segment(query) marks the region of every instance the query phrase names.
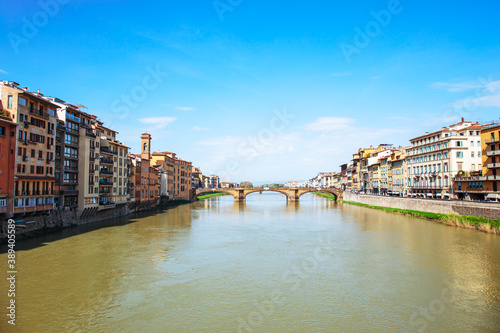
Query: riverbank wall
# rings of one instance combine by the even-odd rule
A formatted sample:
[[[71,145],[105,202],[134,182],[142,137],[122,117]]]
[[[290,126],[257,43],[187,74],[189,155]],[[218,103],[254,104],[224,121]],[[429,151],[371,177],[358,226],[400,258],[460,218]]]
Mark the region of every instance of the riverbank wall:
[[[147,211],[154,211],[173,208],[186,203],[191,202],[186,200],[175,200],[159,205],[140,205],[138,206],[120,205],[116,207],[96,212],[90,216],[87,215],[84,219],[75,209],[63,210],[54,210],[44,214],[19,216],[13,219],[17,220],[16,227],[16,239],[32,238],[79,225],[89,224],[110,219],[121,217],[136,213]],[[4,221],[0,221],[1,225],[0,238],[0,244],[5,243],[7,238],[7,218]]]
[[[465,201],[449,200],[428,199],[408,198],[359,194],[348,192],[344,192],[342,200],[375,206],[420,211],[433,213],[452,214],[462,216],[474,216],[484,218],[490,220],[500,219],[500,203],[486,203]]]

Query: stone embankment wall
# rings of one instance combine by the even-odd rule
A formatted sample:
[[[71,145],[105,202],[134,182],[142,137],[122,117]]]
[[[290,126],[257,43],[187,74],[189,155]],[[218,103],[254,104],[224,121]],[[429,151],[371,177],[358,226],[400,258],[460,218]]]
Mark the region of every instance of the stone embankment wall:
[[[500,203],[486,203],[465,201],[447,200],[428,199],[406,198],[358,194],[348,192],[344,192],[343,200],[375,206],[422,211],[427,212],[459,215],[468,216],[476,216],[492,220],[495,219],[500,219]]]
[[[66,228],[74,225],[78,225],[90,223],[123,216],[133,213],[136,210],[130,210],[127,205],[123,205],[114,208],[97,212],[93,217],[84,219],[78,219],[76,210],[55,210],[50,212],[50,214],[37,215],[33,216],[27,216],[16,218],[16,220],[25,220],[22,222],[17,223],[16,234],[19,235],[29,232],[46,228],[50,228],[59,227]],[[6,237],[7,233],[7,220],[1,222],[0,238]]]

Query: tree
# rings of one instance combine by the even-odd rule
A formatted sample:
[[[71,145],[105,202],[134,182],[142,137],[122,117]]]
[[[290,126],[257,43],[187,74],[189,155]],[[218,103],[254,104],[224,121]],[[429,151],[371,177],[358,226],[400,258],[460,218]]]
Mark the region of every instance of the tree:
[[[242,183],[241,181],[240,187],[245,188],[245,187],[248,188],[253,187],[253,184],[251,182],[247,181],[243,181]]]

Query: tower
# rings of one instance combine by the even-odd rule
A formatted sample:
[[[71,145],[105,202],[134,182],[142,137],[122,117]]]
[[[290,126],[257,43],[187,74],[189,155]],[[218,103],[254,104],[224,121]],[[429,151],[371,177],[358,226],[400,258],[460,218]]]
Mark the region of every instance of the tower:
[[[141,147],[141,158],[149,160],[150,158],[150,151],[151,135],[147,133],[143,133],[141,137],[142,142]]]

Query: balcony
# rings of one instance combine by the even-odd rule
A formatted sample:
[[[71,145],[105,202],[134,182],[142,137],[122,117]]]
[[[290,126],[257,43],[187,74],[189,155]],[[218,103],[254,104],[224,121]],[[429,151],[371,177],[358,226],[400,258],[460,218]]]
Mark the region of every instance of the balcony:
[[[487,168],[490,169],[496,168],[500,168],[500,163],[489,163],[488,165],[487,163]]]
[[[488,157],[493,156],[500,156],[500,150],[490,150],[492,151],[487,151],[486,154]]]
[[[79,191],[77,190],[63,190],[62,193],[64,195],[78,195],[79,193]]]
[[[108,180],[101,179],[100,181],[99,179],[99,185],[102,186],[113,186],[113,183]]]
[[[115,150],[113,150],[108,147],[101,147],[101,153],[111,154],[113,155],[117,155],[117,151]]]
[[[114,162],[113,161],[112,159],[108,158],[100,158],[100,164],[105,164],[110,165],[112,166]]]
[[[107,196],[111,195],[111,192],[109,191],[101,190],[100,192],[99,190],[99,195],[103,196]]]
[[[448,188],[445,186],[436,186],[426,185],[428,186],[422,185],[418,185],[416,186],[408,186],[409,188],[414,189],[432,190],[440,190],[444,188]]]
[[[53,135],[55,134],[54,131],[55,130],[49,129],[48,130],[48,134]]]
[[[471,182],[482,181],[486,181],[487,179],[487,177],[485,176],[471,176],[467,177],[457,177],[453,178],[453,181],[456,182],[468,181]]]
[[[76,167],[64,166],[64,170],[66,171],[73,172],[78,172],[78,168]]]
[[[112,176],[113,174],[113,172],[107,169],[101,169],[100,172],[101,175],[108,175]]]
[[[96,135],[94,131],[92,130],[86,129],[85,135],[89,137],[96,138]]]
[[[485,142],[487,145],[500,143],[500,138],[499,140],[493,139],[489,139],[491,140],[485,140]]]
[[[49,114],[41,110],[37,110],[33,108],[30,108],[29,111],[29,113],[46,119],[49,119]]]
[[[66,113],[66,118],[76,122],[80,123],[80,118],[73,115],[69,113]]]
[[[486,177],[489,178],[487,179],[492,181],[496,180],[500,180],[500,175],[493,175]]]

